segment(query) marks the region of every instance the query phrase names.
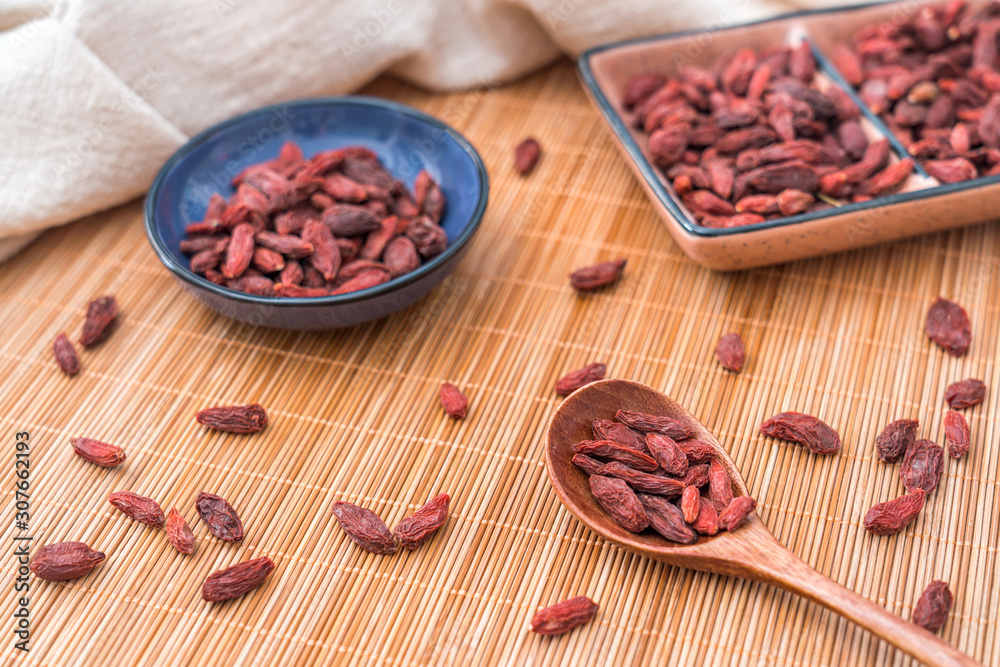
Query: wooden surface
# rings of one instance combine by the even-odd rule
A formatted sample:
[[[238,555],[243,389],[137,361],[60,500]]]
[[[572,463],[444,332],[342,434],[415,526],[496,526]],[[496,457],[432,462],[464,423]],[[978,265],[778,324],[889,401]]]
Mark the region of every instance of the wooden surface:
[[[812,603],[760,584],[678,569],[628,553],[596,536],[562,508],[544,473],[546,423],[559,401],[551,386],[562,373],[597,359],[608,363],[609,375],[644,382],[677,399],[716,434],[742,471],[764,522],[793,553],[834,580],[907,619],[922,589],[934,578],[949,581],[956,604],[940,636],[987,665],[1000,663],[998,576],[997,340],[1000,336],[1000,226],[994,223],[814,260],[734,274],[715,274],[689,262],[668,237],[564,62],[511,87],[437,96],[381,79],[365,92],[413,104],[455,126],[479,148],[492,176],[491,202],[485,221],[458,271],[427,298],[393,318],[339,332],[298,334],[255,329],[215,315],[183,293],[155,258],[143,234],[138,202],[49,233],[0,269],[4,323],[0,346],[0,414],[8,455],[1,482],[8,501],[2,539],[12,545],[14,434],[30,431],[33,505],[29,532],[37,544],[80,539],[109,554],[107,561],[85,579],[59,584],[31,580],[32,651],[15,655],[7,632],[3,660],[20,664],[382,664],[386,665],[589,664],[894,665],[912,662],[874,636]],[[947,460],[943,479],[918,519],[897,537],[872,537],[860,525],[868,506],[902,493],[897,467],[876,460],[872,441],[884,424],[902,416],[921,420],[921,435],[941,442],[944,385],[973,375],[991,386],[985,404],[967,411],[975,443],[964,460]],[[418,551],[382,558],[359,551],[334,523],[329,506],[344,499],[375,509],[391,525],[443,490],[453,495],[450,522]],[[103,346],[85,353],[79,377],[63,377],[51,359],[50,340],[63,329],[77,336],[87,300],[107,291],[119,294],[121,326]],[[180,508],[200,540],[192,558],[172,552],[162,532],[135,524],[106,504],[107,493],[127,488]],[[756,434],[763,419],[786,408],[814,413],[838,428],[845,446],[838,456],[823,457]],[[200,601],[199,585],[211,571],[265,554],[278,566],[264,587],[236,602],[213,606]],[[974,344],[962,360],[946,356],[922,335],[923,314],[937,294],[957,299],[971,314]],[[204,406],[255,400],[267,405],[272,423],[256,437],[207,434],[192,418]],[[595,622],[559,639],[532,636],[527,623],[536,608],[581,593],[602,605]],[[248,536],[240,546],[219,543],[194,516],[194,496],[201,490],[226,496],[242,515]],[[574,267],[619,256],[629,258],[625,279],[613,289],[581,298],[565,279]],[[67,440],[82,434],[125,446],[129,461],[114,472],[97,469],[74,458]],[[720,369],[711,352],[719,334],[739,330],[749,349],[747,364],[738,377]],[[511,169],[512,148],[527,134],[537,136],[545,151],[536,173],[522,180]],[[438,385],[456,382],[472,399],[467,420],[449,421],[437,402]],[[15,565],[11,547],[0,566],[7,627],[12,628]]]

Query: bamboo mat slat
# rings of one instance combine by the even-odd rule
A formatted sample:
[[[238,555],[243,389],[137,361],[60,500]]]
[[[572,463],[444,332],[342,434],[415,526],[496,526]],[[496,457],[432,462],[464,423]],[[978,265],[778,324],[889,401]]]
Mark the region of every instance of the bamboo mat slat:
[[[483,225],[460,268],[423,301],[390,318],[339,332],[299,333],[263,330],[219,317],[185,294],[155,258],[142,232],[139,201],[50,232],[0,269],[3,334],[0,338],[0,423],[11,452],[16,431],[30,431],[34,544],[80,539],[109,554],[106,563],[85,579],[57,584],[32,582],[32,651],[15,652],[8,632],[3,659],[12,664],[233,665],[490,665],[529,664],[910,665],[906,656],[820,607],[759,584],[672,568],[625,552],[592,534],[562,508],[548,482],[542,459],[546,422],[559,402],[551,387],[559,376],[594,359],[608,362],[609,375],[649,383],[679,400],[717,434],[744,473],[765,523],[792,551],[821,572],[905,618],[931,579],[948,580],[956,603],[941,636],[986,664],[1000,664],[998,374],[995,343],[1000,337],[1000,225],[992,223],[833,256],[733,274],[712,273],[690,262],[674,245],[583,94],[570,64],[561,63],[512,86],[436,96],[384,78],[364,92],[412,104],[457,127],[480,149],[492,179],[491,202]],[[874,538],[860,525],[868,506],[902,493],[897,467],[876,460],[872,441],[885,423],[900,417],[919,418],[924,436],[943,442],[943,389],[951,380],[979,376],[991,387],[985,404],[968,411],[975,444],[964,460],[947,459],[944,478],[917,521],[899,536]],[[331,503],[346,499],[374,509],[391,525],[440,491],[453,495],[447,527],[421,549],[384,558],[353,547],[331,517]],[[78,332],[88,299],[116,292],[123,312],[118,330],[97,350],[83,354],[83,371],[69,380],[55,366],[49,347],[57,331]],[[106,495],[127,488],[180,508],[200,540],[192,558],[174,553],[161,531],[140,526],[109,507]],[[756,434],[763,419],[786,408],[817,414],[836,427],[845,440],[842,454],[826,458]],[[213,570],[263,554],[278,564],[265,586],[238,601],[212,607],[200,600],[200,583]],[[974,343],[967,356],[955,360],[934,347],[921,331],[925,310],[939,293],[963,304],[972,316]],[[588,594],[602,605],[597,621],[559,639],[533,636],[527,622],[537,608],[577,594]],[[251,401],[267,405],[272,422],[255,438],[207,434],[192,418],[204,406]],[[222,494],[239,510],[248,532],[242,545],[220,544],[195,517],[194,496],[201,490]],[[619,256],[628,258],[626,277],[616,288],[586,296],[575,295],[566,282],[572,268]],[[80,434],[119,443],[129,451],[126,466],[107,472],[76,460],[67,441]],[[749,349],[747,366],[738,377],[721,370],[712,356],[716,339],[729,330],[740,331]],[[534,175],[522,179],[511,169],[512,149],[528,134],[539,138],[545,153]],[[436,390],[447,379],[472,399],[468,418],[456,423],[443,415]],[[0,563],[5,614],[15,608],[13,554]],[[8,456],[1,483],[13,521],[13,456]],[[12,545],[14,526],[4,520],[3,540]]]

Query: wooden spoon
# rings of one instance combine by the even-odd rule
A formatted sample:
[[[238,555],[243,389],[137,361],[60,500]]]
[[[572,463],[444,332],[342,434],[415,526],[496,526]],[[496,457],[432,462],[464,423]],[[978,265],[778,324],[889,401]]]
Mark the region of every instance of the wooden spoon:
[[[592,422],[598,418],[613,420],[617,410],[624,409],[672,418],[685,424],[697,438],[716,447],[720,461],[727,469],[740,496],[749,494],[745,483],[728,454],[706,428],[675,401],[648,386],[630,381],[611,379],[588,384],[567,398],[552,417],[547,433],[546,462],[551,482],[566,508],[591,529],[605,538],[629,550],[672,565],[744,578],[774,585],[818,603],[851,620],[925,664],[937,666],[975,666],[976,662],[930,632],[901,618],[815,571],[778,542],[756,514],[752,512],[744,524],[732,533],[724,531],[713,537],[702,537],[691,546],[673,543],[650,531],[639,534],[630,533],[614,523],[592,496],[586,474],[571,462],[574,443],[592,438]]]

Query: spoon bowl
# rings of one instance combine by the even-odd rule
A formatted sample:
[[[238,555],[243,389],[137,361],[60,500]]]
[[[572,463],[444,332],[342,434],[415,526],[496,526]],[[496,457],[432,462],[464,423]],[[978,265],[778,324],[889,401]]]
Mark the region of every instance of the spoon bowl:
[[[853,621],[927,665],[972,667],[979,664],[926,630],[906,621],[815,571],[780,544],[755,512],[751,512],[744,524],[733,532],[721,531],[713,537],[701,536],[695,544],[686,545],[671,542],[651,531],[632,533],[617,525],[592,496],[586,473],[571,462],[574,443],[593,438],[592,422],[599,418],[613,420],[617,411],[623,409],[672,418],[684,424],[695,438],[715,447],[718,461],[727,469],[733,484],[734,496],[750,495],[744,480],[729,455],[708,430],[679,404],[651,387],[632,381],[609,379],[592,383],[571,394],[555,412],[549,424],[545,453],[547,470],[555,491],[566,508],[594,532],[626,549],[671,565],[755,580],[777,586],[816,602]]]

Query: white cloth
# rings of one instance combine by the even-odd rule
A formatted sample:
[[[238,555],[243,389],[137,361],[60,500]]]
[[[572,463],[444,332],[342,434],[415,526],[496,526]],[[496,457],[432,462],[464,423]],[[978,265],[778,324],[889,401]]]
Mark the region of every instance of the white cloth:
[[[562,51],[573,55],[600,43],[682,29],[715,27],[792,9],[795,0],[673,0],[0,0],[0,262],[15,252],[40,231],[129,200],[145,191],[161,164],[192,134],[233,114],[288,99],[351,92],[385,70],[430,89],[460,89],[492,85],[521,76],[553,60]]]

